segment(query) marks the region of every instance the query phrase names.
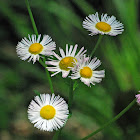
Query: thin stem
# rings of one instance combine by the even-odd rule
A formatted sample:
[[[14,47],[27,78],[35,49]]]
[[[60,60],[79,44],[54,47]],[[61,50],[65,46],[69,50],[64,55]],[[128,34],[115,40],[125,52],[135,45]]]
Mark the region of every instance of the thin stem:
[[[42,62],[42,59],[40,57],[39,62],[45,69],[46,73],[49,83],[51,92],[54,93],[53,85],[52,82],[51,77],[49,73],[49,72],[46,67],[48,66],[45,64],[46,59],[45,61],[45,56]]]
[[[40,57],[39,62],[45,69],[47,67],[45,63],[43,62],[41,58]]]
[[[34,90],[35,94],[39,96],[41,94],[36,90]]]
[[[49,83],[51,92],[54,93],[54,91],[52,81],[48,70],[46,69],[48,68],[45,68],[46,74],[48,78]]]
[[[30,7],[29,2],[30,1],[26,0],[25,1],[28,11],[31,21],[35,34],[38,36],[38,31],[36,26],[35,21],[33,17],[33,15]]]
[[[61,133],[61,129],[57,131],[56,132],[54,135],[52,140],[58,140],[59,137]]]
[[[72,111],[71,111],[73,100],[73,82],[70,78],[70,83],[69,94],[68,107],[69,105],[70,117],[72,115]]]
[[[100,43],[103,37],[103,35],[99,35],[98,41],[97,42],[95,46],[90,55],[92,57]]]
[[[106,127],[108,126],[117,120],[125,113],[136,103],[136,99],[135,99],[124,109],[116,116],[106,123],[101,127],[92,133],[80,140],[86,140],[96,134],[102,130]]]
[[[36,26],[35,21],[33,17],[33,15],[30,7],[29,2],[30,1],[26,0],[25,1],[28,11],[32,24],[35,34],[38,36],[38,31]],[[40,64],[45,68],[46,74],[48,78],[49,83],[51,92],[54,93],[54,91],[52,81],[49,73],[46,67],[48,66],[46,65],[45,64],[45,60],[46,62],[45,58],[44,56],[43,62],[41,58],[39,60]],[[59,136],[61,132],[61,128],[60,130],[56,132],[53,138],[53,140],[58,140]],[[35,93],[38,94],[38,92]]]
[[[38,31],[36,26],[35,21],[33,17],[33,15],[30,7],[29,2],[30,1],[26,0],[25,1],[28,11],[32,24],[35,34],[38,36]],[[46,68],[47,66],[45,64],[45,56],[43,62],[40,57],[39,61],[40,63],[43,67],[45,67],[46,74],[49,82],[51,92],[54,93],[52,81],[49,73],[47,69]]]

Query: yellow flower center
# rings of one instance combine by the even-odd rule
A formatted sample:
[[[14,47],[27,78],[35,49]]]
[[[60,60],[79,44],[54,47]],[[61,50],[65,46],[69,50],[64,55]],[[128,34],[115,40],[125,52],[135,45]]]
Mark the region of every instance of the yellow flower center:
[[[84,68],[80,70],[80,73],[81,77],[87,78],[91,78],[92,76],[92,72],[91,68],[90,68],[86,66],[87,67],[82,67]]]
[[[67,71],[71,69],[70,67],[74,67],[77,61],[77,59],[73,57],[69,56],[70,57],[66,57],[62,59],[59,63],[59,65],[60,69],[65,70]]]
[[[54,107],[50,105],[45,105],[47,106],[42,107],[40,111],[40,116],[45,119],[49,120],[53,118],[54,118],[54,117],[56,113],[56,111]]]
[[[43,50],[43,46],[39,43],[33,43],[31,46],[30,44],[29,51],[31,54],[38,54]]]
[[[96,28],[101,31],[105,32],[109,32],[111,30],[111,26],[108,24],[104,22],[99,22],[96,24]]]

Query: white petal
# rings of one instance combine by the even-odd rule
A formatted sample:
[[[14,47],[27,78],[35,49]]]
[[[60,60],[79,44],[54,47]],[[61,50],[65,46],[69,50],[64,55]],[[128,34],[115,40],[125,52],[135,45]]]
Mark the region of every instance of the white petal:
[[[65,78],[67,77],[70,71],[62,71],[62,77]]]
[[[65,56],[65,54],[62,48],[59,48],[60,52],[60,53],[63,59]]]

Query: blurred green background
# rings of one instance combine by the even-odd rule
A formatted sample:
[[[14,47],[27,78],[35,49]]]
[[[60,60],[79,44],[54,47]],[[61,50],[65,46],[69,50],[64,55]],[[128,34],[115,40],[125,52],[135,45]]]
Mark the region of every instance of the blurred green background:
[[[140,50],[140,36],[139,27],[140,29],[139,6],[140,2],[137,0],[61,0],[30,0],[30,3],[35,20],[39,33],[50,35],[57,44],[57,52],[59,47],[65,48],[65,44],[78,44],[80,49],[83,45],[87,49],[89,54],[94,47],[98,38],[98,35],[92,37],[88,35],[89,32],[82,28],[82,22],[85,17],[98,11],[100,13],[108,13],[109,16],[113,15],[124,24],[125,30],[122,35],[119,35],[115,37],[105,36],[95,54],[102,62],[102,66],[98,69],[106,69],[106,76],[101,83],[89,88],[81,82],[79,87],[74,94],[73,114],[62,131],[61,140],[75,140],[79,138],[82,138],[98,128],[117,114],[122,110],[132,101],[140,86],[140,68],[139,64]],[[34,64],[22,61],[17,57],[16,50],[16,45],[22,38],[34,33],[24,0],[0,0],[0,140],[51,140],[54,133],[42,132],[33,127],[27,119],[27,107],[35,95],[34,90],[37,90],[41,93],[50,93],[48,82],[43,68],[37,63]],[[93,137],[88,140],[140,140],[140,114],[139,107],[135,105],[122,117],[117,121]],[[68,102],[69,80],[67,79],[63,79],[60,75],[52,78],[55,91],[55,94],[59,94],[65,98]],[[60,81],[58,86],[58,81]]]

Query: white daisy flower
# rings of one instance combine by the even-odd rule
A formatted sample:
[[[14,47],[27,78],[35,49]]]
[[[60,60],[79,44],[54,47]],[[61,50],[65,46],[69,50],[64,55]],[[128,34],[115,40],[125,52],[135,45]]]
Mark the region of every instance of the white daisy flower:
[[[61,57],[54,52],[54,56],[59,60],[54,60],[50,59],[50,61],[46,61],[47,66],[48,65],[52,65],[55,67],[47,67],[48,71],[56,72],[51,75],[52,76],[53,76],[59,73],[60,72],[62,72],[62,76],[63,78],[67,77],[71,69],[75,67],[73,66],[77,65],[75,64],[80,61],[80,57],[83,56],[86,51],[86,49],[85,51],[83,46],[77,54],[76,55],[77,46],[79,45],[75,45],[73,49],[73,47],[74,46],[70,45],[70,49],[68,51],[68,44],[66,44],[66,54],[65,54],[63,49],[61,48],[59,48],[61,56]]]
[[[89,15],[88,18],[87,16],[83,22],[83,27],[92,33],[88,34],[92,36],[98,34],[103,34],[101,35],[107,34],[113,36],[115,36],[122,33],[124,31],[124,27],[123,24],[116,20],[116,17],[112,16],[111,17],[106,14],[102,14],[101,16],[101,20],[99,19],[98,12],[94,13],[96,14]]]
[[[104,70],[96,71],[94,70],[101,65],[101,61],[99,59],[95,58],[90,61],[90,59],[88,60],[83,59],[83,62],[78,64],[74,70],[70,77],[72,78],[70,79],[76,79],[80,78],[81,81],[88,86],[90,86],[90,84],[96,85],[94,84],[97,83],[101,82],[102,78],[105,77],[105,72]]]
[[[55,96],[53,93],[52,95],[48,94],[41,94],[40,97],[38,96],[35,97],[34,100],[32,100],[28,108],[28,119],[31,120],[29,121],[35,125],[33,126],[39,129],[44,131],[48,131],[52,132],[53,130],[57,130],[64,126],[68,118],[69,110],[68,111],[68,106],[65,100],[58,95],[59,96]]]
[[[39,54],[46,55],[48,56],[53,54],[52,51],[55,50],[56,46],[55,42],[53,42],[51,37],[47,35],[44,35],[42,40],[40,39],[41,37],[41,35],[38,35],[38,39],[35,34],[31,35],[28,35],[28,40],[25,36],[21,41],[22,42],[18,42],[16,49],[18,56],[23,60],[25,60],[29,59],[28,62],[32,60],[34,64],[35,63],[37,59],[39,62],[39,56],[40,58]]]

